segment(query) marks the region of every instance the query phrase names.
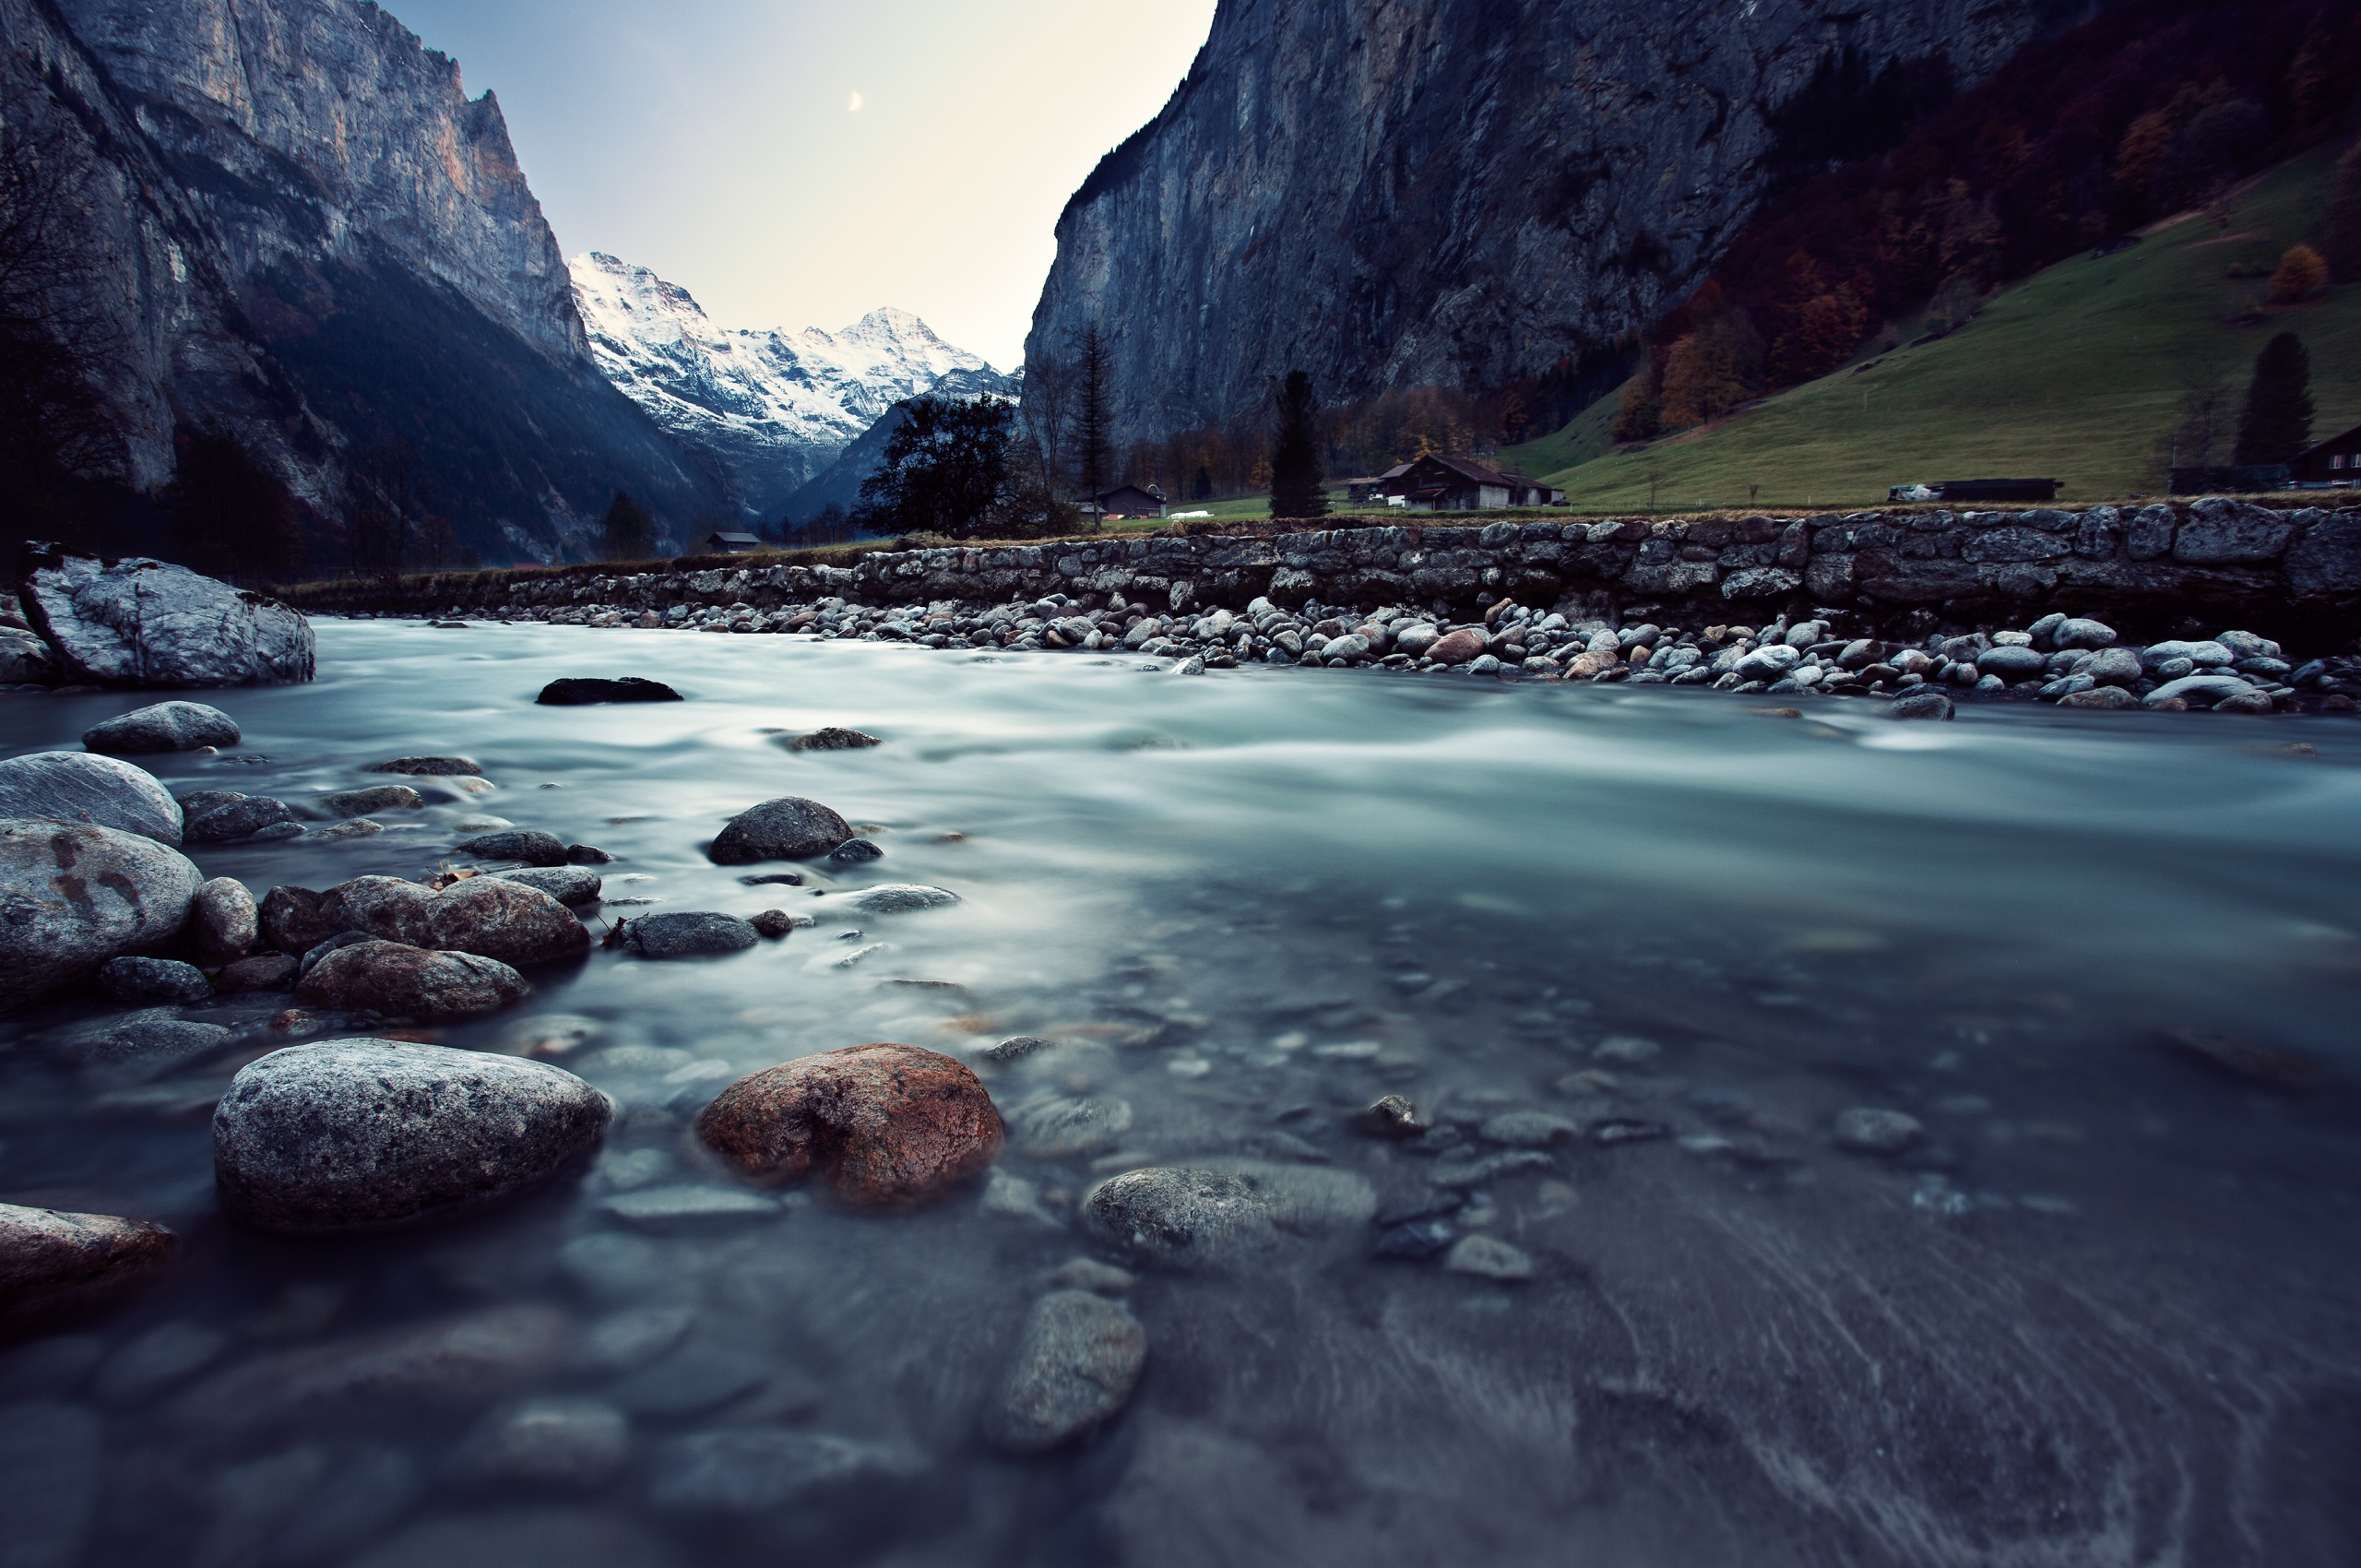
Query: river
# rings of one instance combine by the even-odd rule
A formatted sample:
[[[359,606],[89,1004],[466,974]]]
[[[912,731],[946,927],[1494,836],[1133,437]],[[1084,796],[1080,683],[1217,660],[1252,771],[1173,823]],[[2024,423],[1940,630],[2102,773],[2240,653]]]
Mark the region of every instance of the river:
[[[1896,724],[1870,702],[1809,700],[1798,718],[1726,694],[1254,668],[1190,679],[1131,659],[553,627],[321,622],[315,684],[204,694],[244,727],[236,757],[151,759],[169,785],[312,799],[404,754],[466,754],[495,788],[382,816],[383,835],[191,849],[206,874],[320,888],[359,873],[425,874],[484,814],[608,850],[605,915],[782,908],[818,922],[731,958],[661,965],[600,950],[510,1015],[435,1032],[457,1046],[553,1050],[620,1108],[598,1165],[555,1189],[467,1221],[326,1242],[240,1232],[215,1211],[207,1115],[243,1051],[142,1084],[75,1073],[56,1046],[99,1010],[76,1003],[0,1023],[0,1200],[160,1219],[186,1241],[174,1271],[114,1314],[0,1356],[0,1484],[14,1498],[0,1564],[439,1568],[770,1563],[1086,1565],[2340,1564],[2361,1561],[2361,1160],[2353,1008],[2361,970],[2361,724],[1966,705],[1954,724]],[[1097,1434],[1043,1458],[996,1455],[979,1426],[1044,1278],[1094,1247],[1075,1206],[1112,1170],[1237,1161],[1306,1186],[1308,1222],[1233,1266],[1140,1275],[1126,1294],[1149,1345],[1138,1392]],[[1012,1129],[995,1185],[904,1218],[862,1217],[807,1193],[745,1200],[687,1136],[697,1109],[731,1078],[795,1056],[880,1039],[976,1061]],[[753,887],[700,851],[733,812],[789,793],[830,803],[886,850],[880,861]],[[1506,1243],[1531,1276],[1502,1278],[1377,1253],[1374,1206]],[[574,1468],[502,1469],[479,1430],[524,1401],[595,1428]],[[452,1322],[517,1339],[509,1371],[464,1387],[391,1366]],[[0,751],[59,749],[131,698],[0,700]],[[555,676],[629,674],[674,684],[681,705],[540,708],[532,695]],[[1838,1147],[1834,1119],[1858,1106],[1907,1112],[1924,1131],[1892,1156]],[[831,895],[883,881],[951,888],[956,908],[862,919]],[[1410,1097],[1441,1130],[1409,1144],[1365,1134],[1354,1114],[1388,1092]],[[873,750],[791,753],[780,739],[830,724],[879,736]],[[1535,1154],[1473,1183],[1437,1172],[1520,1147]],[[1052,1047],[1006,1067],[978,1053],[1020,1034]],[[285,997],[191,1014],[252,1028]],[[797,1450],[732,1448],[744,1432],[825,1437]]]

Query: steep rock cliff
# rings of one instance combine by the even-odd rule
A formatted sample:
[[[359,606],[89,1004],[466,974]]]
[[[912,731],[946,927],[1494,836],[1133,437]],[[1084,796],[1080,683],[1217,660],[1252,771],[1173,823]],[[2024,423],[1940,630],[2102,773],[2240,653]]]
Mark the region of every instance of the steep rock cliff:
[[[338,514],[343,457],[353,448],[399,441],[411,449],[420,505],[452,517],[469,540],[494,559],[577,552],[614,488],[629,488],[682,524],[718,505],[719,489],[598,373],[562,255],[517,163],[496,101],[466,97],[458,68],[367,0],[0,0],[0,77],[9,131],[74,169],[89,305],[105,318],[108,398],[119,439],[101,476],[152,493],[172,477],[174,426],[231,429],[325,516]]]
[[[1702,274],[1753,210],[1781,160],[1780,113],[1838,52],[1854,49],[1869,68],[1940,56],[1962,83],[1987,75],[2047,22],[2087,8],[2070,0],[1220,0],[1207,44],[1159,116],[1101,162],[1060,219],[1058,253],[1026,343],[1028,363],[1062,355],[1085,323],[1097,321],[1111,349],[1120,440],[1151,438],[1256,408],[1270,377],[1301,366],[1332,401],[1420,384],[1483,390],[1614,344],[1644,327]]]

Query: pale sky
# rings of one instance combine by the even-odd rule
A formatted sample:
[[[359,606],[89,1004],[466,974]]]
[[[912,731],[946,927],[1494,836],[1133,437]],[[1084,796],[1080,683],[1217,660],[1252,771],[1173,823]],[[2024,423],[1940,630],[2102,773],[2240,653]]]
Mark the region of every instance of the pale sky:
[[[426,42],[458,60],[469,95],[496,91],[525,171],[567,255],[603,249],[684,286],[723,327],[842,327],[881,304],[913,310],[947,340],[1013,369],[1055,247],[1053,227],[1065,201],[1100,156],[1153,116],[1182,76],[1211,26],[1212,0],[386,0],[386,8]]]

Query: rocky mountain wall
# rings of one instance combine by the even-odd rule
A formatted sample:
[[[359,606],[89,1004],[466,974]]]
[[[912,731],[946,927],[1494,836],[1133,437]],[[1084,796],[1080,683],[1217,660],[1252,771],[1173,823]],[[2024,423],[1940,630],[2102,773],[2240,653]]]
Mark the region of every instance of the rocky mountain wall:
[[[1607,349],[1644,328],[1702,275],[1751,214],[1781,161],[1780,112],[1834,56],[1852,49],[1869,70],[1940,56],[1961,83],[1985,77],[2045,26],[2088,9],[2069,0],[1220,0],[1207,44],[1159,116],[1100,163],[1061,217],[1058,255],[1034,317],[1027,362],[1065,353],[1075,332],[1096,320],[1111,346],[1120,439],[1151,439],[1260,407],[1270,377],[1303,367],[1331,402],[1419,384],[1481,390]]]
[[[496,101],[466,97],[458,67],[367,0],[0,0],[0,114],[11,140],[71,190],[66,239],[82,275],[75,311],[100,359],[113,448],[82,471],[154,495],[173,477],[175,428],[231,432],[325,518],[341,515],[345,458],[354,448],[400,441],[413,453],[420,507],[445,516],[486,558],[550,560],[582,551],[614,490],[627,487],[684,537],[692,518],[719,510],[720,487],[598,373],[560,250],[518,166]]]

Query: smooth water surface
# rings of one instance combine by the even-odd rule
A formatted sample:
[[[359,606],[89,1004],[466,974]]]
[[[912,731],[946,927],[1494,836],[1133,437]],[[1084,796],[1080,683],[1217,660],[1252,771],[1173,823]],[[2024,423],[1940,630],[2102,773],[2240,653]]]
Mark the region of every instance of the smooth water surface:
[[[67,1044],[101,1009],[76,1003],[0,1026],[0,1200],[159,1218],[188,1241],[177,1268],[119,1313],[0,1360],[10,1565],[1323,1564],[2346,1563],[2361,1560],[2361,1315],[2353,1006],[2361,964],[2361,724],[1965,706],[1956,724],[1894,724],[1869,703],[1815,701],[1797,719],[1724,695],[1262,669],[1185,679],[1134,660],[647,632],[326,623],[316,685],[216,694],[261,760],[153,759],[169,784],[310,799],[402,754],[465,754],[497,789],[383,817],[377,837],[192,850],[255,888],[432,871],[481,814],[608,849],[605,913],[783,908],[818,923],[730,959],[659,965],[601,951],[516,1012],[435,1037],[489,1050],[549,1046],[620,1106],[600,1162],[582,1179],[477,1219],[374,1237],[303,1242],[238,1232],[213,1209],[207,1116],[228,1074],[272,1039],[145,1083],[76,1070]],[[1075,1210],[1096,1180],[1141,1164],[1242,1163],[1316,1194],[1297,1234],[1228,1268],[1143,1275],[1128,1295],[1150,1348],[1132,1405],[1096,1437],[1042,1459],[994,1455],[979,1429],[1044,1276],[1095,1248]],[[976,1061],[1011,1126],[995,1182],[913,1217],[862,1218],[801,1192],[746,1204],[688,1134],[695,1111],[732,1077],[795,1056],[870,1040],[905,1040]],[[783,793],[825,801],[885,848],[879,862],[756,887],[700,852],[731,813]],[[531,1476],[485,1462],[478,1424],[545,1398],[599,1401],[628,1420],[628,1454]],[[1378,1254],[1357,1194],[1521,1249],[1535,1276],[1507,1282]],[[52,750],[134,698],[0,701],[0,747]],[[2326,1066],[2309,1088],[2238,1077],[2169,1039],[2213,1030]],[[648,675],[680,688],[682,705],[566,709],[531,704],[559,674]],[[1859,1105],[1908,1111],[1927,1137],[1894,1159],[1839,1150],[1833,1120]],[[956,909],[857,919],[830,894],[890,880],[953,888]],[[1563,1118],[1537,1158],[1469,1183],[1513,1111]],[[1353,1113],[1384,1093],[1409,1095],[1442,1128],[1407,1145],[1357,1132]],[[828,724],[881,736],[873,750],[791,754],[779,739]],[[284,995],[192,1013],[262,1031]],[[976,1053],[1016,1034],[1056,1047],[1005,1069]],[[454,1376],[420,1335],[474,1336]]]

